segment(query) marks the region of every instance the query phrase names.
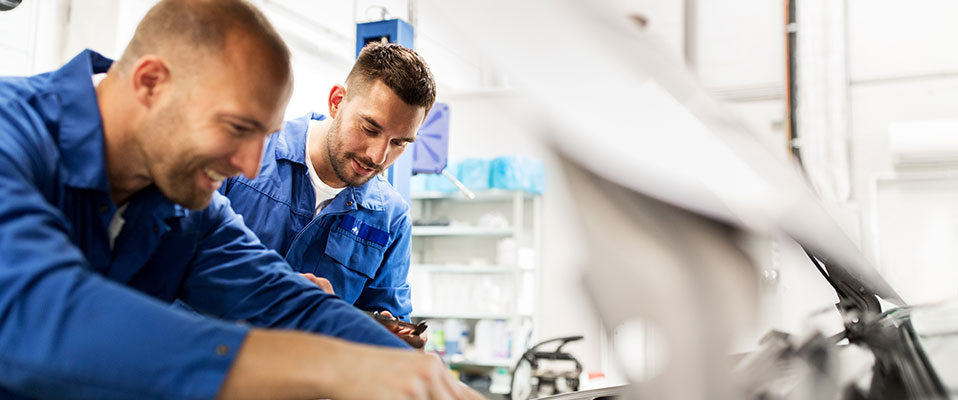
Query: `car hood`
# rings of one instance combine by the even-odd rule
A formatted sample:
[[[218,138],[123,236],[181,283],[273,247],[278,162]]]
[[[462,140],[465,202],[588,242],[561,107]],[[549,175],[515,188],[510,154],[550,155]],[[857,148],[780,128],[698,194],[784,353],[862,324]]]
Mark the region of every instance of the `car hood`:
[[[573,0],[514,2],[500,0],[478,4],[436,2],[436,6],[459,16],[484,15],[490,18],[461,18],[464,31],[482,32],[477,41],[514,80],[514,85],[533,106],[516,111],[514,117],[523,119],[567,160],[615,184],[672,205],[736,227],[766,235],[785,234],[801,244],[822,263],[822,270],[842,297],[844,291],[867,297],[874,295],[901,306],[904,302],[834,219],[834,212],[818,198],[798,167],[785,155],[785,138],[771,138],[758,135],[731,116],[735,114],[717,102],[672,54],[662,48],[630,18],[626,2],[604,3],[602,8]],[[496,29],[486,29],[481,21],[496,20]],[[558,23],[539,23],[535,21],[562,21]]]

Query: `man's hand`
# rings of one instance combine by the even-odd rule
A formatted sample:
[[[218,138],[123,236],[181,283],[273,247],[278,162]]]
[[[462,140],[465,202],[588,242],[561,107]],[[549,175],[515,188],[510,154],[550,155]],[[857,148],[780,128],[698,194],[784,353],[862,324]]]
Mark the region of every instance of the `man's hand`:
[[[436,355],[419,352],[385,350],[397,355],[401,354],[403,359],[375,358],[365,358],[365,360],[375,362],[348,371],[357,375],[355,384],[348,385],[349,389],[369,390],[369,394],[361,393],[349,394],[349,398],[365,399],[382,398],[409,399],[482,399],[483,397],[455,378]],[[374,370],[381,372],[373,374],[366,373]],[[339,399],[339,395],[333,397]]]
[[[300,332],[254,329],[249,333],[238,353],[222,386],[218,398],[225,399],[287,398],[294,399],[332,398],[341,400],[360,399],[483,399],[480,395],[457,380],[446,368],[437,356],[416,351],[389,349],[352,343],[337,339]]]
[[[401,339],[414,348],[422,350],[428,340],[428,333],[425,331],[417,335],[413,334],[414,329],[410,328],[405,328],[397,325],[389,329]],[[380,312],[379,314],[394,318],[390,312],[385,310]]]
[[[335,294],[330,282],[324,278],[318,277],[311,273],[301,273],[301,275],[306,278],[313,283],[318,286],[325,292],[329,294]]]

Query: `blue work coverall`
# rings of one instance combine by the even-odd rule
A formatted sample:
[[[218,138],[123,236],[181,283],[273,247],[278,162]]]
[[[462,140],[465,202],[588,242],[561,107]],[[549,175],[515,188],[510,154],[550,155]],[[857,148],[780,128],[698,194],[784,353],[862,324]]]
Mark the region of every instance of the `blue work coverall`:
[[[306,330],[365,343],[406,348],[406,344],[358,310],[294,273],[277,253],[266,249],[230,208],[228,199],[215,192],[208,208],[194,212],[172,203],[152,185],[131,196],[123,216],[126,222],[111,251],[107,228],[117,208],[110,198],[102,124],[91,75],[107,71],[112,61],[87,49],[57,71],[26,78],[0,78],[0,398],[75,398],[106,399],[129,398],[195,399],[214,398],[251,325]],[[210,317],[203,317],[169,307],[176,298]]]
[[[345,188],[314,218],[316,196],[308,172],[305,157],[307,132],[310,120],[323,120],[325,116],[311,113],[303,117],[288,121],[282,130],[270,136],[266,143],[260,173],[253,181],[242,176],[228,179],[220,190],[229,198],[235,211],[243,217],[246,225],[255,232],[266,246],[283,254],[293,269],[303,273],[311,273],[329,280],[336,294],[356,307],[369,311],[387,310],[395,316],[407,320],[412,309],[407,278],[409,268],[411,224],[408,204],[392,186],[380,176],[375,176],[362,186]]]

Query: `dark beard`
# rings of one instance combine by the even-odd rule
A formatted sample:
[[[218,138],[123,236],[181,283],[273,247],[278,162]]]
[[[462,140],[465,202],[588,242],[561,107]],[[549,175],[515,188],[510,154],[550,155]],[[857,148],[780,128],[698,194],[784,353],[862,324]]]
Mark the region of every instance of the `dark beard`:
[[[374,177],[382,172],[381,168],[376,167],[373,174],[366,178],[354,178],[352,174],[350,163],[352,159],[358,160],[363,167],[370,165],[360,160],[354,152],[342,153],[339,150],[339,143],[333,139],[339,137],[339,126],[338,121],[334,121],[331,125],[327,133],[327,155],[333,170],[338,179],[347,185],[355,187],[362,186]],[[342,154],[338,158],[337,154]]]

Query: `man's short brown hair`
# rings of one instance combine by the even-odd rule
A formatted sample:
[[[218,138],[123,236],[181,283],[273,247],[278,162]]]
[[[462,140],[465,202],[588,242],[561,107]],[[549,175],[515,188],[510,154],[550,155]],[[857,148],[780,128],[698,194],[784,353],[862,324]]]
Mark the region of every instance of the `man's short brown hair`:
[[[433,75],[425,62],[415,51],[397,44],[376,42],[367,45],[363,48],[346,80],[347,90],[347,95],[357,89],[362,93],[368,85],[380,80],[395,93],[406,104],[425,108],[427,112],[432,107],[436,97],[436,85]]]
[[[277,32],[261,12],[245,0],[162,0],[151,8],[138,25],[133,37],[117,63],[121,70],[125,69],[142,56],[159,52],[184,58],[188,64],[206,57],[218,55],[228,46],[227,39],[230,34],[239,32],[247,34],[256,40],[263,51],[260,56],[272,63],[273,69],[285,69],[281,72],[290,72],[290,51]]]

